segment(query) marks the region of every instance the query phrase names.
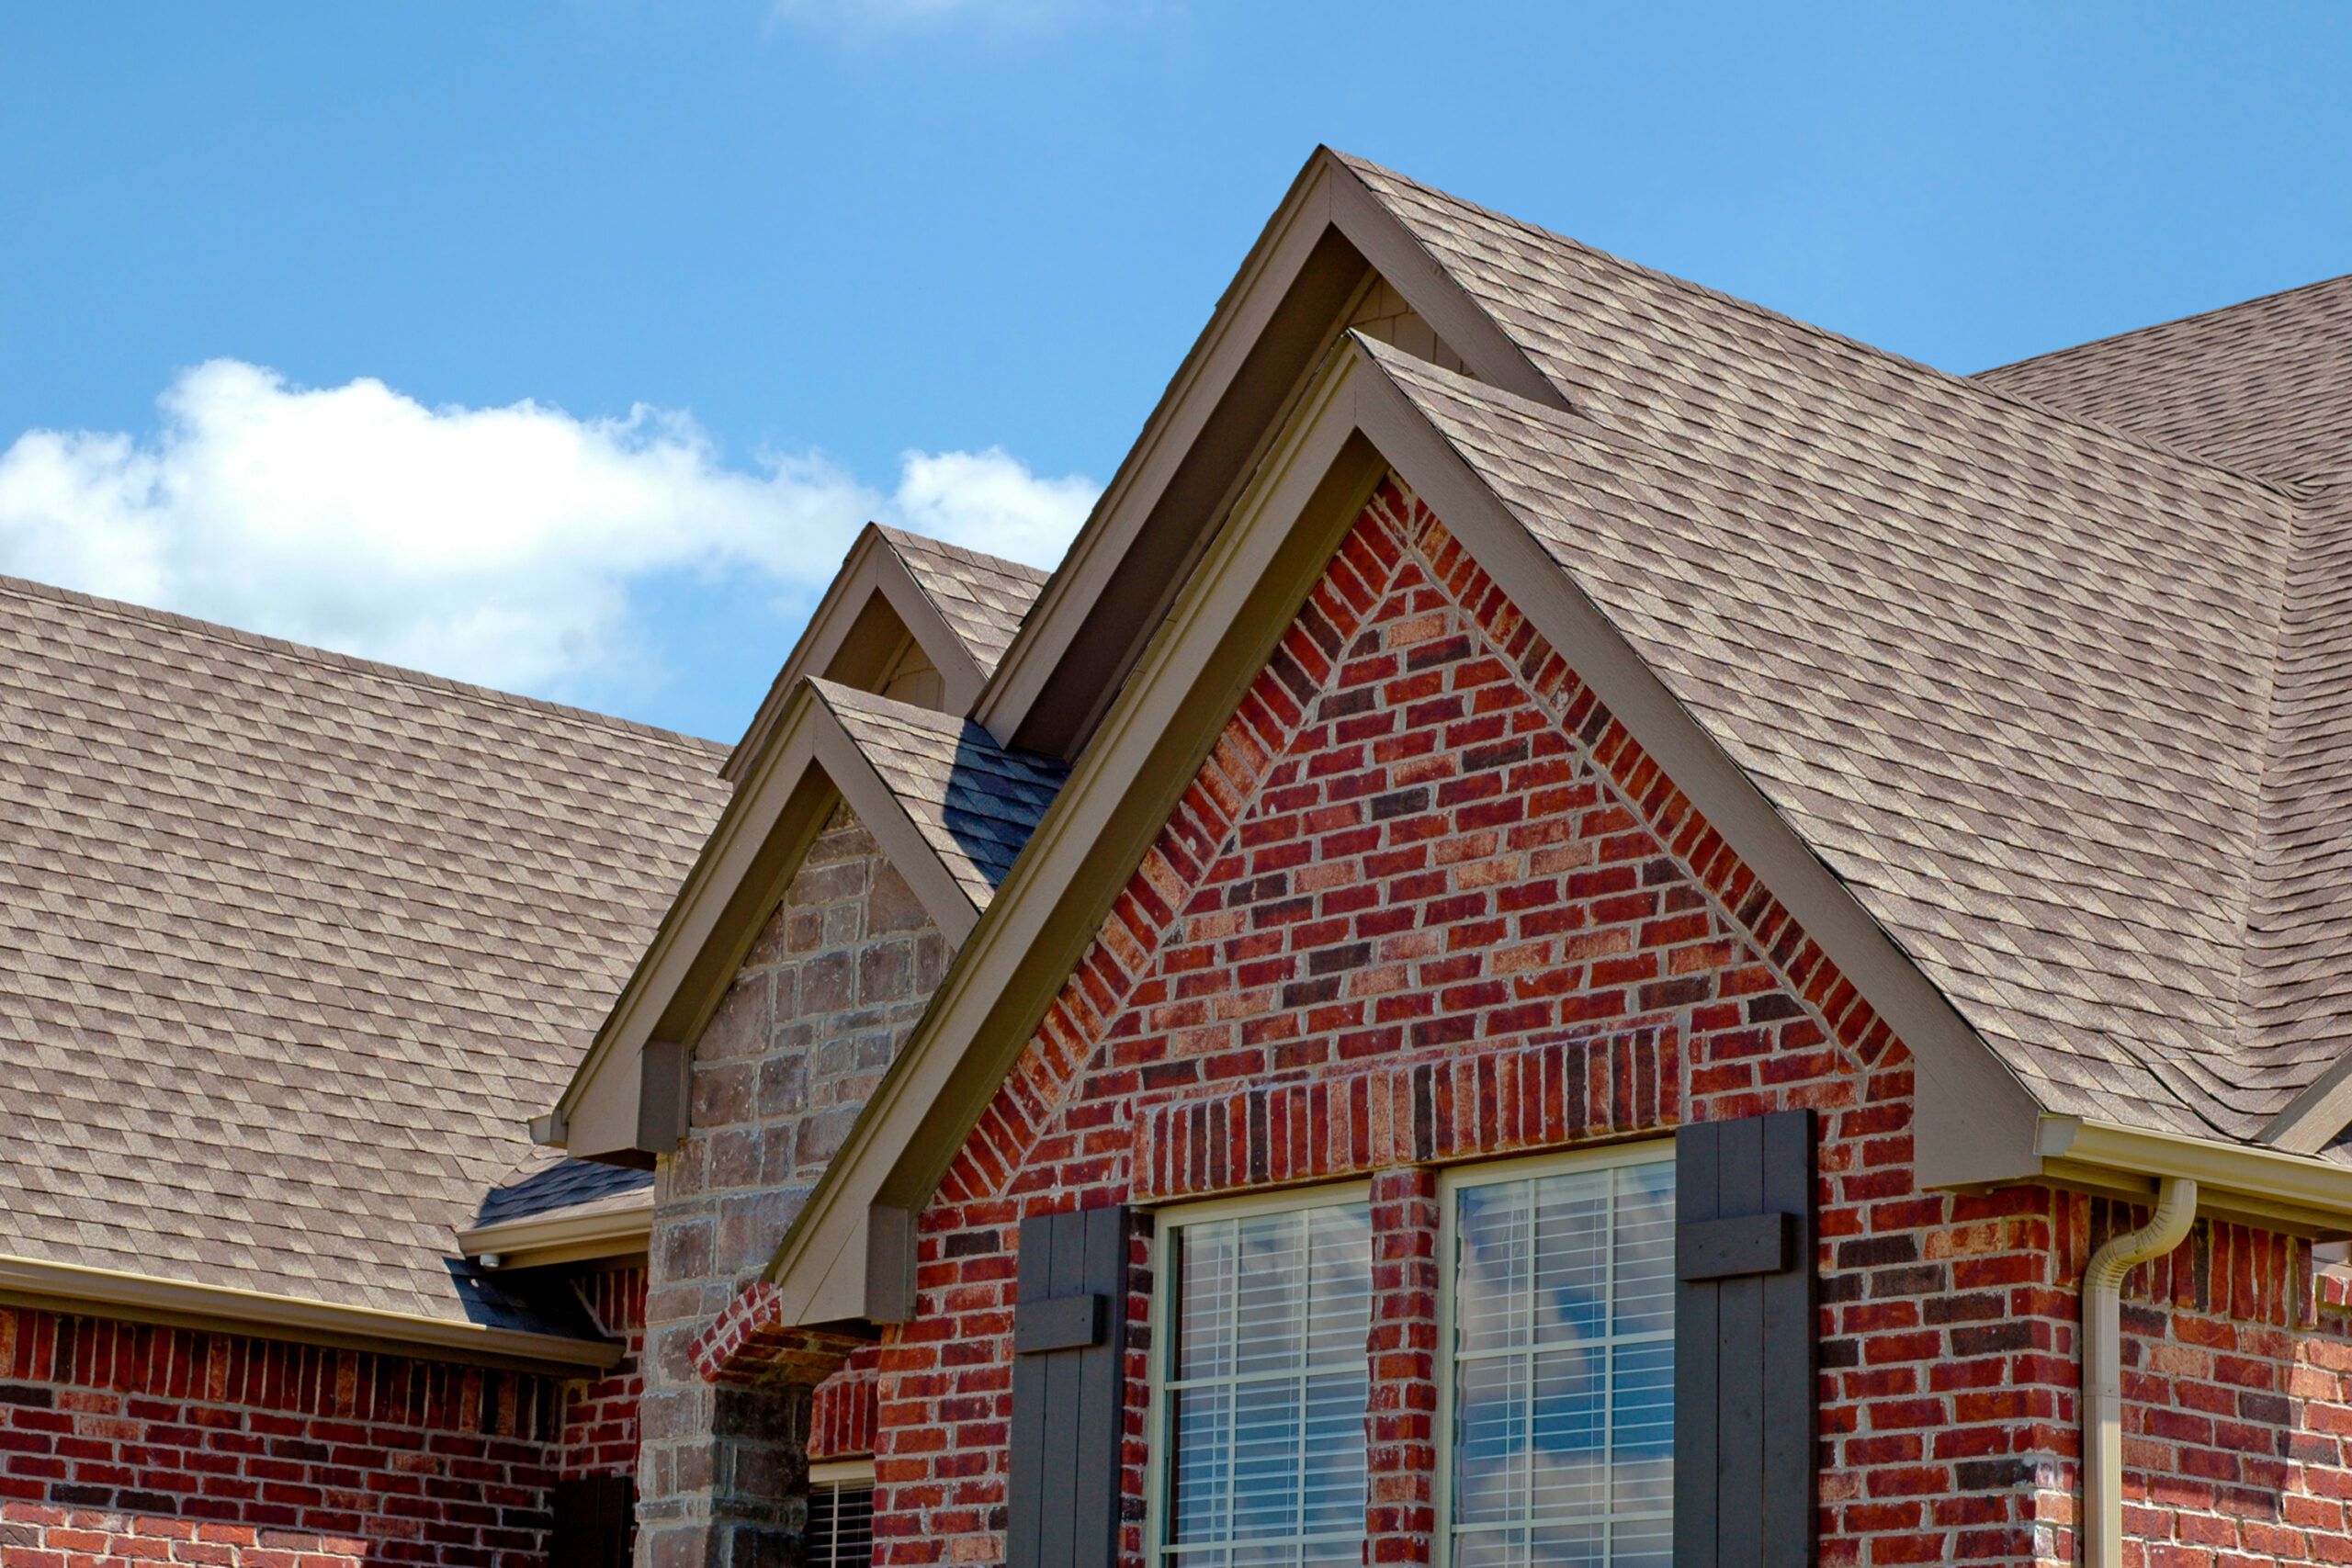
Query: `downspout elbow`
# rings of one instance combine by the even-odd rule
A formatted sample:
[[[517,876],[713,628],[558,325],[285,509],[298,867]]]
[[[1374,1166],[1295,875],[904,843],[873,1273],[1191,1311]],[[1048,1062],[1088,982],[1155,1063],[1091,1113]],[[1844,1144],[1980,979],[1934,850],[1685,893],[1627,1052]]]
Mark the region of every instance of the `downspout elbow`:
[[[2173,1251],[2188,1235],[2198,1208],[2198,1183],[2191,1179],[2168,1177],[2160,1179],[2155,1210],[2147,1224],[2107,1240],[2089,1259],[2083,1280],[2082,1399],[2084,1507],[2078,1526],[2083,1568],[2122,1568],[2121,1460],[2121,1416],[2120,1301],[2122,1282],[2133,1267]]]

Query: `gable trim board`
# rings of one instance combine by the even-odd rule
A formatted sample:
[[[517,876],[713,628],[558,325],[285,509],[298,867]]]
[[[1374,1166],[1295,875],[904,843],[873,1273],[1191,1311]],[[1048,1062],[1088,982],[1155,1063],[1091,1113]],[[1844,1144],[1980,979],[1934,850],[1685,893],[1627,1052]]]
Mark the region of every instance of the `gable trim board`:
[[[979,916],[974,901],[933,851],[825,699],[821,682],[804,677],[750,760],[730,803],[555,1110],[533,1123],[533,1137],[581,1157],[642,1165],[675,1144],[669,1114],[653,1112],[664,1097],[648,1092],[646,1078],[662,1066],[646,1048],[658,1041],[691,1049],[837,800],[850,806],[953,947],[963,943]]]
[[[1479,379],[1558,408],[1563,397],[1339,154],[1318,147],[1293,182],[1012,643],[968,712],[1002,744],[1076,761],[1204,547],[1242,491],[1300,398],[1304,381],[1339,339],[1344,310],[1370,276],[1386,281]]]
[[[1353,335],[1331,357],[1271,459],[1190,581],[1006,885],[957,957],[923,1021],[786,1235],[770,1272],[785,1323],[899,1319],[912,1256],[881,1257],[877,1211],[899,1220],[886,1233],[903,1247],[907,1216],[922,1208],[1199,761],[1223,719],[1283,631],[1356,507],[1386,468],[1417,491],[1911,1048],[1919,1077],[1917,1153],[1924,1183],[1944,1187],[1990,1184],[2051,1174],[2041,1103],[1777,812],[1387,373],[1374,346]],[[2154,1141],[2075,1122],[2061,1172],[2116,1181],[2110,1164],[2192,1147],[2245,1202],[2324,1227],[2352,1214],[2352,1171],[2315,1160],[2178,1139]],[[2126,1188],[2144,1179],[2122,1164]]]
[[[248,1335],[565,1374],[608,1370],[621,1361],[625,1349],[616,1342],[464,1324],[411,1314],[311,1301],[225,1286],[175,1280],[128,1272],[0,1255],[0,1303],[87,1317],[96,1309],[105,1316],[235,1335]]]

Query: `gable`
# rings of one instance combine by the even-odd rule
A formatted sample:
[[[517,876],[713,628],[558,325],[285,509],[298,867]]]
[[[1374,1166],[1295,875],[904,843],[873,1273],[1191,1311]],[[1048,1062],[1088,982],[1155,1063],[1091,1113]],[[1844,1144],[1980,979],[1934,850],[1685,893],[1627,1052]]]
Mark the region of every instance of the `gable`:
[[[1556,402],[1559,395],[1371,193],[1347,160],[1318,148],[1274,213],[977,704],[973,716],[1007,745],[1075,761],[1178,592],[1342,333],[1353,326],[1520,395]]]
[[[554,1111],[535,1126],[535,1135],[582,1157],[644,1167],[687,1134],[688,1059],[744,959],[836,810],[850,809],[953,947],[963,942],[1060,786],[1060,764],[1002,750],[978,728],[958,718],[814,678],[802,678],[747,760],[739,788]]]
[[[1584,682],[1542,641],[1423,502],[1390,479],[1368,502],[953,1163],[923,1218],[926,1235],[991,1226],[1005,1197],[1049,1192],[1080,1207],[1328,1179],[1469,1153],[1494,1155],[1674,1126],[1694,1090],[1730,1109],[1782,1083],[1854,1079],[1860,1100],[1908,1101],[1909,1053],[1696,817]],[[1716,868],[1710,881],[1692,869],[1693,852]]]

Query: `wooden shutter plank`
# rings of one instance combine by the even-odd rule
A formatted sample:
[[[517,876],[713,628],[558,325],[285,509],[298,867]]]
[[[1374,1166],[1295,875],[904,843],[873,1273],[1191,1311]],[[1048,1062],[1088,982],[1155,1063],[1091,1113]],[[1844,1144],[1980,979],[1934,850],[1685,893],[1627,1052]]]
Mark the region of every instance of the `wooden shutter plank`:
[[[1791,1217],[1792,1256],[1788,1269],[1758,1281],[1765,1296],[1766,1419],[1762,1435],[1763,1498],[1761,1538],[1765,1568],[1804,1568],[1814,1561],[1816,1532],[1817,1307],[1816,1257],[1817,1215],[1814,1118],[1809,1110],[1763,1118],[1762,1208]]]
[[[1048,1369],[1044,1449],[1046,1462],[1039,1560],[1040,1568],[1074,1568],[1077,1514],[1077,1440],[1082,1397],[1082,1352],[1068,1352],[1038,1358]],[[1048,1296],[1057,1298],[1084,1293],[1086,1215],[1081,1211],[1052,1216],[1054,1242]]]
[[[1046,1420],[1050,1357],[1015,1357],[1011,1422],[1007,1534],[1009,1568],[1039,1568],[1046,1460]],[[1051,1215],[1024,1219],[1019,1226],[1016,1290],[1016,1322],[1019,1303],[1045,1299],[1050,1292],[1054,1234]]]
[[[1754,1543],[1763,1501],[1762,1428],[1765,1417],[1761,1355],[1735,1353],[1735,1347],[1761,1347],[1764,1325],[1762,1281],[1752,1276],[1717,1281],[1719,1320],[1718,1488],[1717,1543],[1712,1562],[1741,1562],[1742,1545]],[[1757,1118],[1721,1122],[1717,1207],[1723,1216],[1755,1213],[1761,1202],[1762,1130]]]
[[[1674,1562],[1697,1568],[1713,1561],[1717,1540],[1717,1491],[1712,1480],[1718,1471],[1717,1437],[1719,1318],[1716,1290],[1677,1283],[1675,1384]],[[1711,1125],[1685,1127],[1677,1138],[1677,1224],[1718,1219],[1719,1140]]]
[[[1676,1568],[1807,1568],[1815,1555],[1816,1336],[1815,1132],[1810,1110],[1688,1126],[1678,1132],[1675,1534]]]
[[[1074,1356],[1081,1379],[1076,1461],[1077,1529],[1072,1557],[1073,1568],[1114,1568],[1121,1495],[1125,1402],[1124,1331],[1127,1241],[1125,1208],[1101,1208],[1086,1212],[1081,1287],[1105,1305],[1103,1333],[1094,1343]]]

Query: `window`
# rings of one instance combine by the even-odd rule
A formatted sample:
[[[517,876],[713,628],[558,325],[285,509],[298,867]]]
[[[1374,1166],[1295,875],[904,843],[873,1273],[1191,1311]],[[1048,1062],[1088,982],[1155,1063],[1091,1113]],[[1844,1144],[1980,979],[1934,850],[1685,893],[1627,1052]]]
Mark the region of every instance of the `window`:
[[[1450,1568],[1491,1568],[1531,1563],[1668,1568],[1672,1547],[1674,1228],[1671,1145],[1462,1170],[1445,1179],[1442,1255],[1451,1277],[1442,1304],[1443,1522]]]
[[[1154,1358],[1156,1503],[1151,1560],[1172,1568],[1316,1568],[1360,1562],[1366,1501],[1365,1423],[1371,1301],[1371,1233],[1364,1190],[1360,1186],[1309,1196],[1207,1205],[1162,1216],[1159,1323],[1171,1325]]]
[[[803,1560],[808,1568],[868,1568],[872,1559],[873,1471],[870,1461],[821,1463],[810,1466],[808,1509]]]

